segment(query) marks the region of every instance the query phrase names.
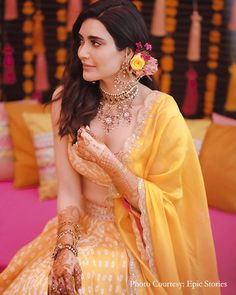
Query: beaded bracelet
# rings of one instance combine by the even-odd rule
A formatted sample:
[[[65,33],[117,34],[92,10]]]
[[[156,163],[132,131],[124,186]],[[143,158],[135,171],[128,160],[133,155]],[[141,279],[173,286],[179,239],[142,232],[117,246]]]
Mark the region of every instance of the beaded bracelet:
[[[52,254],[52,258],[55,259],[57,255],[61,250],[66,249],[70,250],[76,257],[78,254],[78,253],[77,249],[73,246],[69,244],[63,244],[59,243],[58,246],[57,244]]]
[[[66,234],[70,234],[71,235],[76,239],[77,239],[77,236],[74,231],[70,230],[66,230],[61,232],[57,235],[57,239],[59,239]]]
[[[75,232],[74,232],[71,230],[66,230],[61,232],[57,235],[57,239],[59,242],[60,238],[61,238],[66,235],[69,234],[73,237],[73,246],[76,246],[77,242],[80,238],[81,236],[76,235]]]
[[[69,221],[65,221],[59,224],[59,228],[61,228],[67,225],[72,226],[73,226],[75,230],[77,233],[81,233],[81,230],[78,224],[74,222]]]

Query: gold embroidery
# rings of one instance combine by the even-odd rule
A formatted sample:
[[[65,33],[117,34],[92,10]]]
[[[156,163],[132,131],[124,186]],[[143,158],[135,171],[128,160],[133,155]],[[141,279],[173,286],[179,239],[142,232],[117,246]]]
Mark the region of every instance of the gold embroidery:
[[[128,253],[129,261],[129,293],[130,295],[134,295],[138,294],[135,282],[138,282],[138,267],[137,262],[136,262],[134,257],[131,252],[131,251],[128,250],[127,253]]]
[[[114,213],[112,208],[110,207],[105,207],[99,206],[94,203],[90,202],[87,199],[86,201],[85,208],[86,212],[89,216],[94,217],[100,220],[107,221],[114,221],[115,219]]]
[[[157,96],[159,93],[159,91],[155,91],[155,93],[154,93],[145,99],[143,111],[138,114],[137,121],[137,125],[132,135],[127,138],[123,146],[123,148],[120,152],[116,154],[119,159],[124,163],[128,163],[130,162],[129,158],[133,150],[140,147],[140,140],[141,136],[143,133],[147,119],[150,115],[150,113],[155,102],[157,102]]]
[[[139,207],[141,212],[141,216],[140,219],[143,230],[143,236],[146,247],[145,248],[147,255],[150,269],[153,274],[157,277],[157,273],[154,260],[154,255],[151,241],[150,226],[148,220],[148,214],[146,208],[146,197],[145,193],[144,180],[140,178],[138,186],[139,196],[140,196],[139,201]]]
[[[131,216],[130,215],[132,227],[135,237],[136,240],[136,244],[141,256],[141,259],[146,262],[147,261],[147,257],[143,243],[141,238],[140,233],[137,227],[137,225],[133,217]]]

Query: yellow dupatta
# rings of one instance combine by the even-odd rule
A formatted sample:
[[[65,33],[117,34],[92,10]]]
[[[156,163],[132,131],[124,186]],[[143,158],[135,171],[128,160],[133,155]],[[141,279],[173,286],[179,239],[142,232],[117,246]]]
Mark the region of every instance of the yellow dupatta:
[[[131,143],[126,165],[139,179],[139,213],[131,209],[132,213],[126,209],[121,197],[115,200],[115,213],[117,226],[126,245],[133,267],[130,271],[132,275],[130,283],[137,294],[183,295],[188,294],[216,295],[220,294],[219,284],[214,247],[211,230],[205,191],[199,161],[188,129],[174,99],[166,94],[158,92],[149,103],[144,120],[140,123]],[[140,235],[134,215],[138,216],[142,226],[142,234]]]

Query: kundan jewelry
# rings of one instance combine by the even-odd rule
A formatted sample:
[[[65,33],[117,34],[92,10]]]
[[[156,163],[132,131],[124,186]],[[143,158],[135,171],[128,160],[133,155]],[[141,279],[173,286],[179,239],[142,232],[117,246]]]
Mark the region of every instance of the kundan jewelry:
[[[135,51],[133,56],[129,62],[126,55],[125,61],[122,63],[121,68],[117,74],[114,80],[114,85],[117,93],[109,93],[100,87],[102,98],[98,110],[98,119],[102,122],[105,132],[108,133],[122,122],[129,124],[131,123],[132,115],[132,105],[134,99],[138,93],[138,80],[144,76],[147,76],[151,79],[149,76],[154,74],[158,68],[157,60],[149,54],[152,49],[152,45],[148,43],[142,44],[141,42],[137,42]]]
[[[123,92],[117,94],[109,93],[104,90],[100,87],[100,92],[101,90],[102,97],[98,111],[98,118],[102,123],[104,129],[107,134],[122,122],[129,124],[131,123],[132,115],[131,111],[132,105],[134,99],[138,93],[138,87],[137,82]]]

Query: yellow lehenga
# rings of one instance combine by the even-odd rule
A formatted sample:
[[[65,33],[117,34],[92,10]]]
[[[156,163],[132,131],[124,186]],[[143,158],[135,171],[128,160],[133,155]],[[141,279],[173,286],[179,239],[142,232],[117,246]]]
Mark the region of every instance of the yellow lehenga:
[[[73,146],[69,146],[69,157],[74,168],[81,173],[95,182],[110,186],[114,195],[113,206],[102,207],[86,201],[86,214],[80,221],[83,228],[83,234],[78,245],[78,259],[82,269],[82,285],[81,294],[138,294],[183,295],[191,294],[204,295],[216,295],[220,293],[214,249],[203,181],[198,160],[190,134],[175,102],[172,97],[160,92],[155,92],[146,99],[143,111],[138,118],[136,131],[126,141],[122,152],[118,155],[120,159],[139,179],[138,191],[139,197],[139,210],[134,210],[127,202],[124,196],[120,196],[112,185],[110,178],[100,167],[77,158],[73,151]],[[0,276],[0,294],[6,295],[11,294],[47,294],[47,278],[52,264],[51,253],[56,243],[57,218],[55,217],[46,226],[42,233],[33,241],[21,249],[14,257],[7,268]],[[191,282],[199,283],[197,287],[193,288]]]

